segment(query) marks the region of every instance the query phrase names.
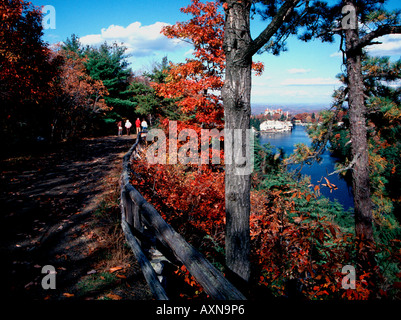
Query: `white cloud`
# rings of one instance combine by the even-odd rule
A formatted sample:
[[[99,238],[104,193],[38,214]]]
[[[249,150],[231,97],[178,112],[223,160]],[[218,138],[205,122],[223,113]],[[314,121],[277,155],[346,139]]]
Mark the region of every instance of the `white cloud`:
[[[192,48],[190,49],[184,53],[185,56],[189,56],[194,55],[192,54],[196,51]]]
[[[330,54],[330,57],[342,57],[343,55],[344,54],[340,51],[336,51],[338,52],[333,52],[335,53]]]
[[[286,79],[280,83],[282,84],[280,85],[289,86],[330,86],[341,85],[341,83],[339,80],[330,78],[324,78],[319,77],[315,78],[311,78],[291,79]]]
[[[101,35],[94,34],[92,35],[88,35],[80,38],[80,42],[84,45],[96,45],[100,44],[104,41]]]
[[[252,87],[252,103],[265,103],[268,101],[278,103],[321,103],[328,104],[331,100],[331,96],[333,92],[332,88],[326,86],[308,87],[297,88],[295,87],[274,87],[264,87],[266,88],[256,87],[257,88]]]
[[[272,81],[272,77],[267,75],[268,74],[263,74],[260,76],[253,76],[252,79],[252,87],[256,87],[254,86],[261,87],[272,86],[274,83],[274,81]]]
[[[376,39],[373,41],[381,42],[381,44],[378,44],[367,46],[366,49],[370,55],[380,55],[384,56],[395,55],[401,55],[401,34],[392,34],[383,36]],[[331,54],[330,57],[342,57],[343,54],[340,50]]]
[[[310,72],[311,70],[312,69],[296,68],[291,68],[293,69],[288,69],[287,72],[291,74],[305,74]]]
[[[401,55],[401,35],[399,34],[391,34],[389,35],[383,36],[375,40],[381,42],[381,44],[372,45],[367,47],[367,50],[370,54],[375,55]]]
[[[292,89],[281,87],[275,87],[273,88],[263,88],[265,89],[257,88],[256,89],[252,88],[252,96],[255,97],[266,97],[273,96],[278,97],[276,96],[283,97],[295,97],[299,96],[308,97],[314,97],[319,94],[315,92],[302,89]]]
[[[127,53],[137,57],[150,56],[154,55],[157,52],[170,52],[178,48],[186,46],[185,43],[177,39],[169,39],[160,33],[161,28],[169,24],[162,22],[156,22],[152,25],[144,26],[139,22],[134,22],[126,27],[124,27],[117,25],[111,25],[107,28],[103,28],[100,34],[94,34],[85,36],[79,39],[83,45],[99,45],[106,41],[106,42],[111,43],[115,42],[120,43],[127,47]]]

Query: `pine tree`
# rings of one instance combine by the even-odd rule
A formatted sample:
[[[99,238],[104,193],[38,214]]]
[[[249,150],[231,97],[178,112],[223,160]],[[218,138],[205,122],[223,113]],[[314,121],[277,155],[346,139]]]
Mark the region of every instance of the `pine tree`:
[[[131,71],[125,55],[126,48],[119,46],[115,43],[112,46],[105,43],[98,48],[87,48],[85,52],[88,58],[85,65],[91,78],[95,80],[101,80],[107,89],[109,94],[105,99],[107,105],[114,110],[114,118],[125,117],[133,119],[135,116],[135,108],[136,104],[130,100],[130,94],[128,90],[130,79],[132,75]]]
[[[252,58],[256,53],[265,51],[277,54],[286,49],[286,40],[289,35],[297,33],[299,27],[306,16],[311,1],[290,0],[284,1],[249,1],[226,0],[222,1],[225,12],[225,23],[223,47],[226,56],[225,69],[225,80],[222,92],[225,120],[225,129],[240,129],[244,140],[250,124],[251,107],[250,103],[251,89],[251,76]],[[250,250],[249,231],[250,205],[250,190],[251,184],[250,175],[245,174],[241,175],[236,174],[239,164],[235,164],[235,159],[226,160],[225,180],[226,226],[226,263],[233,276],[244,282],[248,282],[250,274],[249,254]],[[260,15],[266,22],[266,28],[253,40],[250,33],[250,21],[251,11]],[[225,138],[225,150],[235,150],[234,144],[229,144]],[[246,161],[245,166],[250,165],[250,157]],[[246,154],[244,149],[242,154]]]
[[[399,19],[400,11],[390,12],[384,10],[383,6],[384,0],[376,1],[344,0],[330,7],[322,6],[317,10],[311,12],[309,16],[311,25],[308,31],[302,37],[305,41],[315,36],[325,41],[333,41],[335,34],[341,35],[342,50],[347,71],[345,81],[347,85],[340,98],[341,102],[347,101],[350,131],[352,162],[352,179],[354,198],[355,222],[356,235],[365,254],[367,263],[374,263],[373,253],[370,248],[373,242],[372,207],[370,191],[369,170],[369,161],[366,116],[367,112],[366,105],[366,99],[362,65],[363,49],[370,45],[376,44],[375,39],[387,34],[401,33],[401,28]]]
[[[79,57],[83,58],[82,57],[84,56],[84,52],[85,50],[80,42],[79,37],[75,34],[71,34],[71,38],[67,38],[61,46],[61,49],[68,54],[69,52],[75,53],[71,55],[72,58]]]

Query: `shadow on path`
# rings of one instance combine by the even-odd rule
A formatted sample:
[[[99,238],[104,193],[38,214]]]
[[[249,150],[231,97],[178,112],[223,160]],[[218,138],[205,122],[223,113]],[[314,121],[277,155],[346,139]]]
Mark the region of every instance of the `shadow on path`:
[[[99,196],[106,192],[110,172],[120,170],[122,157],[134,141],[135,136],[111,137],[85,139],[77,142],[57,146],[48,151],[38,150],[0,160],[1,169],[0,188],[0,233],[3,281],[2,286],[7,298],[43,299],[51,292],[52,296],[64,298],[63,293],[77,283],[82,276],[87,274],[95,260],[100,259],[91,254],[89,247],[91,240],[83,236],[83,231],[91,223],[92,215],[99,204]],[[54,265],[57,269],[57,290],[43,290],[40,280],[44,277],[40,269],[47,264]],[[150,299],[151,296],[139,271],[134,273],[139,289],[135,299]]]

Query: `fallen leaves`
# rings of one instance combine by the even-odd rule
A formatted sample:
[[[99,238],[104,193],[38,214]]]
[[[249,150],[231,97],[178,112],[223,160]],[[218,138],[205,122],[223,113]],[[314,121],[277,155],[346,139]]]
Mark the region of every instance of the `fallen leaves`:
[[[116,294],[110,293],[105,296],[108,298],[114,300],[121,300],[122,298],[122,297]]]
[[[109,269],[110,274],[111,273],[114,273],[115,272],[123,269],[123,266],[115,266],[117,267],[113,267]]]
[[[74,294],[67,293],[63,293],[63,296],[69,298],[74,297]]]

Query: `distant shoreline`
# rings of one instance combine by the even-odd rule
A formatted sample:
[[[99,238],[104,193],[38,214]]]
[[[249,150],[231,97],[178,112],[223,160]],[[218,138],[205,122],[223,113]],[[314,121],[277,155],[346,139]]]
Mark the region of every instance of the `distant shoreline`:
[[[302,103],[296,104],[297,103],[292,104],[288,104],[282,103],[284,104],[256,103],[252,103],[251,105],[251,109],[252,115],[256,115],[263,114],[267,107],[268,108],[280,108],[284,110],[282,111],[288,111],[293,114],[301,113],[306,112],[310,113],[317,112],[324,110],[329,108],[329,105],[321,104],[306,104]]]

